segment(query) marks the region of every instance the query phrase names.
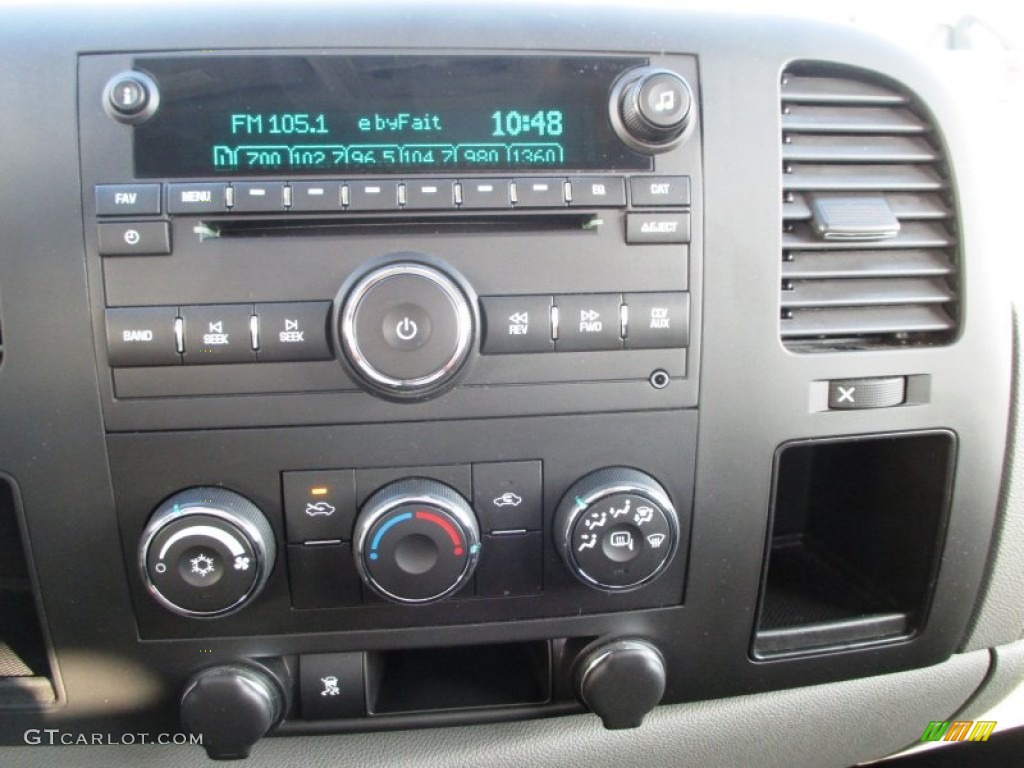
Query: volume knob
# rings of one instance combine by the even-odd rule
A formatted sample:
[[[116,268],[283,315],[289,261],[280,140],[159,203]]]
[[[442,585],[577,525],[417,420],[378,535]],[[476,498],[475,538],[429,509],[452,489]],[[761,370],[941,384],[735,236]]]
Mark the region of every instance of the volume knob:
[[[664,152],[676,146],[681,142],[692,123],[693,110],[693,96],[687,81],[677,73],[664,69],[640,68],[626,73],[617,84],[612,95],[612,121],[623,140],[633,148],[648,154]]]

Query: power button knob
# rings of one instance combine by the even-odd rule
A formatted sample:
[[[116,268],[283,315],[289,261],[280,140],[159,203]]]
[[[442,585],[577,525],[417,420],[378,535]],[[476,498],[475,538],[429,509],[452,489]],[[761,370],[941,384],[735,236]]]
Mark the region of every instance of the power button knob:
[[[395,397],[424,397],[438,392],[453,381],[466,359],[472,344],[473,314],[465,294],[452,277],[433,266],[412,261],[399,261],[376,268],[361,277],[342,299],[339,326],[339,333],[346,360],[362,384],[374,393]]]

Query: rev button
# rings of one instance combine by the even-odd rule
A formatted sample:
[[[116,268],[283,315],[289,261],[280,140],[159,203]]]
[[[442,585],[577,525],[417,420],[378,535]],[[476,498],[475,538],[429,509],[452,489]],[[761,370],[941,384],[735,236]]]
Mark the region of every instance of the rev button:
[[[484,336],[482,350],[483,354],[507,354],[554,351],[550,322],[551,296],[508,296],[504,297],[482,297],[481,302],[484,320]]]

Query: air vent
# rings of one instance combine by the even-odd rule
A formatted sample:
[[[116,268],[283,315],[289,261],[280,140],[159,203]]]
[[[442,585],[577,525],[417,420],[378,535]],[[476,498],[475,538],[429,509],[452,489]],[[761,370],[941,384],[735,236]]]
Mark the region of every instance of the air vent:
[[[784,72],[781,83],[783,196],[781,335],[786,346],[799,352],[945,344],[952,340],[957,330],[958,247],[951,185],[939,137],[922,108],[905,91],[865,72],[799,64]]]

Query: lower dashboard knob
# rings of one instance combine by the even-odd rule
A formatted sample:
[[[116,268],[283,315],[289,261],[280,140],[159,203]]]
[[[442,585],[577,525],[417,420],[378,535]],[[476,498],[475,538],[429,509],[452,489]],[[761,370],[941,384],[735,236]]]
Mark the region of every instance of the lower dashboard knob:
[[[393,483],[379,490],[366,501],[356,521],[354,536],[356,566],[367,585],[384,598],[398,603],[419,604],[437,601],[458,592],[472,577],[480,553],[480,536],[477,521],[468,502],[452,488],[434,480],[412,478]]]
[[[661,701],[665,689],[666,675],[664,659],[659,651],[650,643],[640,640],[620,640],[596,645],[584,650],[575,666],[574,680],[577,694],[583,703],[600,717],[605,727],[613,730],[639,727],[646,715]]]
[[[180,707],[182,724],[187,732],[201,736],[203,745],[211,759],[241,759],[247,757],[252,746],[280,721],[285,711],[285,697],[279,685],[268,673],[250,666],[236,665],[225,665],[202,670],[189,679],[181,698]]]
[[[566,564],[575,576],[588,586],[610,592],[630,590],[649,583],[665,571],[676,550],[679,536],[678,516],[667,492],[653,477],[631,468],[613,467],[596,471],[580,479],[567,491],[556,512],[554,525],[555,545]]]
[[[216,617],[236,611],[255,598],[267,581],[275,560],[275,537],[269,522],[255,504],[237,493],[217,487],[196,487],[177,493],[166,500],[156,509],[144,531],[139,550],[139,564],[144,582],[152,597],[166,608],[177,614],[190,617]]]

